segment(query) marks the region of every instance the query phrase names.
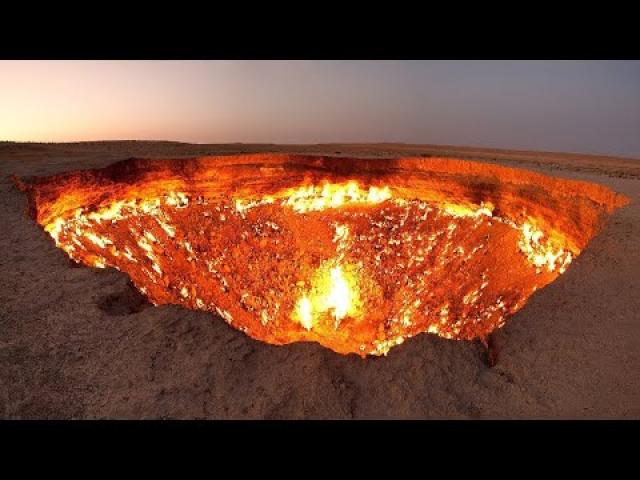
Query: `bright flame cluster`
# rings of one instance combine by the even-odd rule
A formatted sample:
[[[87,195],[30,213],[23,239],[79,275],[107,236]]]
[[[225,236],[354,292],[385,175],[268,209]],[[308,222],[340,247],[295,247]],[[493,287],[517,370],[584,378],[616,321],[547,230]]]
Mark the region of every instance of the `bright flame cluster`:
[[[492,217],[494,208],[493,204],[489,202],[485,203],[483,202],[479,207],[477,206],[461,204],[453,204],[447,203],[442,206],[443,211],[449,215],[456,218],[467,217],[471,217],[478,218],[482,216]]]
[[[362,304],[356,275],[349,269],[332,261],[327,261],[316,271],[311,281],[311,289],[300,296],[296,304],[293,314],[293,319],[301,324],[305,329],[310,330],[316,325],[324,315],[329,314],[337,327],[345,317],[358,317],[361,313]]]
[[[553,272],[559,268],[559,273],[563,273],[572,260],[572,256],[571,252],[567,252],[562,248],[556,245],[548,238],[543,242],[545,235],[543,231],[537,228],[534,221],[530,220],[521,226],[521,235],[519,243],[519,247],[523,253],[527,256],[528,261],[537,268],[541,268],[546,267],[549,272]]]
[[[43,227],[52,237],[58,247],[64,247],[59,240],[62,230],[72,223],[77,226],[89,226],[90,222],[94,221],[100,224],[103,222],[111,222],[121,220],[130,215],[154,215],[160,212],[161,198],[142,199],[132,199],[115,201],[93,212],[86,212],[83,208],[79,208],[74,211],[72,215],[65,217],[61,216],[56,218],[51,222]],[[189,202],[187,195],[182,192],[176,192],[170,191],[165,194],[163,198],[165,204],[179,208],[183,208],[187,206]],[[161,223],[161,227],[172,237],[175,233],[174,229],[165,223]]]
[[[110,239],[97,235],[91,231],[93,221],[99,224],[119,221],[132,216],[140,216],[147,215],[153,217],[168,236],[175,237],[175,227],[167,223],[162,207],[162,202],[176,208],[184,208],[190,203],[186,193],[169,191],[160,198],[138,199],[131,199],[115,201],[92,212],[88,212],[83,208],[78,208],[69,215],[57,217],[51,222],[45,225],[44,229],[51,235],[57,246],[63,249],[71,258],[75,259],[76,246],[81,247],[78,239],[84,237],[97,246],[102,249],[110,248],[115,257],[121,254]],[[140,238],[137,242],[139,246],[145,250],[150,259],[155,260],[152,248],[144,238]],[[100,268],[106,268],[105,259],[100,256],[93,256],[92,261],[93,266]],[[62,232],[72,233],[72,243],[65,243],[60,240]],[[128,248],[121,253],[130,261],[137,262]],[[153,242],[157,241],[150,232],[143,232],[146,237]],[[154,270],[158,271],[159,267],[154,263]]]
[[[371,186],[367,189],[362,189],[356,181],[350,181],[346,183],[325,183],[321,185],[311,185],[285,191],[286,200],[282,204],[290,207],[298,213],[323,210],[329,208],[337,208],[347,204],[374,204],[381,203],[392,197],[389,187],[381,187]]]

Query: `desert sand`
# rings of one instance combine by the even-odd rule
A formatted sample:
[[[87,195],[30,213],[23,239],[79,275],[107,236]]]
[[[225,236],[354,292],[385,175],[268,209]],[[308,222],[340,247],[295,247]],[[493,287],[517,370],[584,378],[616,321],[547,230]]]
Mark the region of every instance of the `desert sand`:
[[[640,207],[640,160],[570,154],[399,144],[344,145],[194,145],[171,142],[100,142],[65,144],[0,143],[0,249],[0,418],[259,418],[640,418]],[[27,213],[27,198],[12,182],[10,176],[48,175],[79,169],[102,167],[129,157],[174,158],[256,152],[281,152],[359,157],[442,156],[501,164],[561,177],[599,183],[630,197],[632,203],[616,211],[599,234],[556,282],[535,293],[524,307],[494,337],[500,360],[492,369],[487,366],[484,349],[479,342],[452,341],[425,334],[411,339],[383,357],[342,356],[311,342],[276,347],[252,339],[210,314],[172,306],[153,307],[132,288],[124,272],[76,266]]]

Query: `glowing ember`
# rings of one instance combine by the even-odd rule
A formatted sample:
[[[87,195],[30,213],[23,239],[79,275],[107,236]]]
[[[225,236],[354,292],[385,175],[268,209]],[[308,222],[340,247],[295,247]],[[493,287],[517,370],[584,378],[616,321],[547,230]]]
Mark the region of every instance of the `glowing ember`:
[[[113,267],[127,273],[137,287],[155,304],[174,304],[217,313],[227,322],[255,338],[278,345],[298,341],[316,341],[340,353],[381,354],[422,331],[453,339],[483,338],[524,305],[530,295],[562,274],[601,226],[604,215],[627,200],[602,187],[493,166],[438,159],[367,160],[277,156],[271,155],[164,161],[131,160],[103,169],[17,183],[28,192],[33,214],[55,241],[72,259],[98,268]]]

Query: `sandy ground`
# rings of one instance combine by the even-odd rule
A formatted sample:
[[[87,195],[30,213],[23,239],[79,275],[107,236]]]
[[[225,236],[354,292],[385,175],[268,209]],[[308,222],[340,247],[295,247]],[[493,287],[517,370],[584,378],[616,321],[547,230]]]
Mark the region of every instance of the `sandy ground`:
[[[253,145],[193,145],[165,142],[98,142],[54,145],[0,143],[0,418],[640,418],[640,160],[575,155],[390,144],[301,146]],[[476,342],[454,342],[423,334],[392,350],[387,357],[362,359],[356,356],[341,356],[312,343],[278,347],[260,343],[235,330],[219,318],[174,306],[152,307],[132,291],[126,276],[118,271],[76,267],[36,223],[26,216],[26,198],[12,183],[7,175],[44,175],[105,165],[132,156],[169,157],[275,151],[360,156],[448,155],[535,170],[554,175],[602,183],[630,197],[633,202],[611,216],[608,226],[556,282],[537,292],[495,337],[500,353],[498,366],[487,368],[482,347]]]

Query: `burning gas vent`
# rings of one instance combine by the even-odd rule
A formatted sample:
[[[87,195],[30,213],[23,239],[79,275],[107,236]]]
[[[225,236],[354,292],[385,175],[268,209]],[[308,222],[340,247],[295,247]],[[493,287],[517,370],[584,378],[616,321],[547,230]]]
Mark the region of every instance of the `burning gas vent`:
[[[625,198],[599,185],[557,179],[524,171],[462,161],[434,159],[375,160],[271,155],[170,160],[128,160],[100,170],[78,172],[17,182],[28,193],[33,216],[74,261],[101,268],[112,267],[127,273],[139,290],[155,304],[175,304],[216,313],[231,325],[256,339],[275,344],[314,340],[339,353],[386,354],[390,348],[419,333],[428,332],[452,339],[483,339],[525,304],[530,295],[562,274],[600,228],[607,213],[627,202]]]

